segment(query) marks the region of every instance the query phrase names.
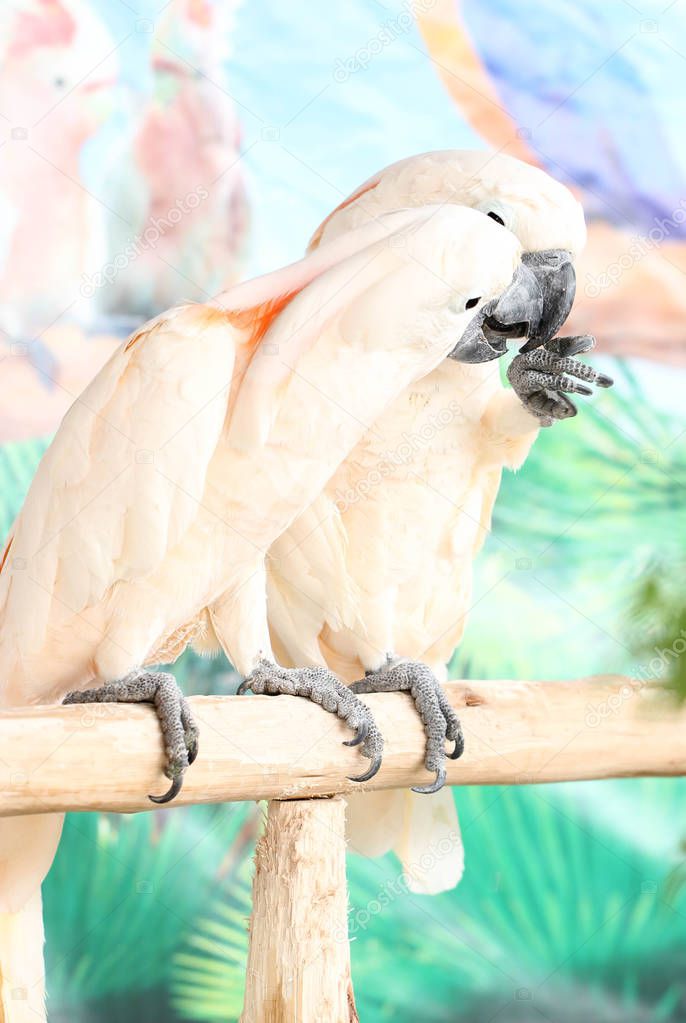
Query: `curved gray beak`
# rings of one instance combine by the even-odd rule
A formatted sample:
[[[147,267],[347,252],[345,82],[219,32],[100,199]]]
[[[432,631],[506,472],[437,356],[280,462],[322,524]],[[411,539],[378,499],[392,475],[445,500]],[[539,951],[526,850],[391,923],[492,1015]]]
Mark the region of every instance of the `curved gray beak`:
[[[526,352],[545,344],[555,336],[566,319],[574,301],[576,280],[571,254],[563,250],[546,250],[541,252],[525,253],[511,283],[498,299],[488,303],[468,325],[462,337],[449,356],[458,361],[473,363],[489,361],[506,353],[508,339],[528,338],[520,351]]]
[[[545,344],[555,336],[569,315],[575,297],[576,279],[571,254],[564,250],[555,249],[523,254],[522,263],[510,287],[499,299],[485,323],[486,329],[492,329],[496,334],[519,329],[521,333],[509,336],[527,336],[527,341],[520,351],[527,352]]]

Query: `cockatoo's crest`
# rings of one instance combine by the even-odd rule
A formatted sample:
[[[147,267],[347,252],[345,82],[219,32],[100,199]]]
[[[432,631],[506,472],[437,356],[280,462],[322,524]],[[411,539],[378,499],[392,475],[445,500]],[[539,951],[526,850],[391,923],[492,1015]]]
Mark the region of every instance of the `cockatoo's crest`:
[[[308,244],[308,252],[318,247],[325,229],[327,225],[334,216],[354,202],[355,202],[363,195],[375,188],[378,184],[380,177],[379,175],[370,180],[361,186],[338,205],[324,220],[319,226],[311,238]]]
[[[412,218],[395,212],[377,218],[374,222],[348,234],[348,238],[341,238],[289,266],[235,286],[217,296],[213,304],[223,311],[229,323],[236,328],[249,331],[246,343],[256,346],[263,338],[274,321],[303,290],[316,279],[351,254],[389,234]],[[354,196],[346,201],[353,202]],[[128,343],[134,343],[135,337]]]
[[[10,44],[7,55],[16,57],[35,47],[44,46],[69,46],[74,39],[77,28],[76,20],[58,0],[40,0],[21,9],[17,12]]]
[[[155,30],[151,49],[154,67],[171,66],[181,75],[190,79],[197,68],[222,88],[226,88],[227,82],[226,61],[231,55],[236,12],[242,0],[172,0],[162,8],[155,20]]]
[[[182,313],[188,306],[179,306],[164,313],[142,325],[137,331],[133,333],[126,343],[123,350],[127,352],[143,338],[152,338],[160,328],[164,328],[168,320],[176,313]],[[229,320],[233,326],[233,322],[225,311],[208,305],[194,305],[195,317],[198,326],[208,328],[221,325],[222,321]]]
[[[525,251],[539,251],[559,248],[570,252],[575,256],[583,249],[586,235],[583,210],[570,190],[537,167],[502,153],[465,150],[443,150],[416,155],[389,165],[364,182],[324,220],[309,242],[311,250],[345,232],[392,209],[448,204],[467,206],[498,217],[498,221],[518,237]]]
[[[302,289],[302,287],[275,294],[252,306],[224,309],[210,306],[198,307],[198,317],[207,325],[216,324],[223,320],[239,330],[249,332],[244,342],[251,346],[257,346],[275,319]],[[144,337],[149,336],[156,328],[146,324],[129,338],[123,350],[128,351]]]
[[[10,536],[6,544],[4,551],[0,560],[0,573],[3,569],[7,560],[12,543],[13,538],[14,537]]]
[[[207,28],[211,27],[212,23],[212,7],[208,0],[191,0],[188,4],[188,18],[201,26]]]
[[[120,59],[111,32],[100,14],[82,0],[13,0],[12,4],[0,4],[0,57],[10,76],[4,84],[4,89],[13,83],[13,76],[23,71],[28,77],[23,86],[22,107],[18,110],[16,95],[13,106],[13,118],[38,117],[45,110],[34,110],[31,104],[42,100],[50,109],[78,87],[84,96],[105,86],[112,88],[119,77]],[[53,153],[53,161],[61,165],[61,160]]]
[[[226,312],[226,317],[231,324],[238,329],[251,331],[245,343],[256,346],[260,342],[275,319],[303,288],[297,288],[292,290],[288,290],[251,307]]]

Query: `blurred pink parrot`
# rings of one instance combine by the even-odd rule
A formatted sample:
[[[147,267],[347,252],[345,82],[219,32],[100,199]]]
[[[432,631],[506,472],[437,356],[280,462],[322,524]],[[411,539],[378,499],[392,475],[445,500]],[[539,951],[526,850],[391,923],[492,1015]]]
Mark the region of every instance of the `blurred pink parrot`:
[[[84,145],[102,125],[111,107],[118,69],[112,39],[84,0],[24,0],[0,7],[0,34],[2,54],[0,77],[4,142],[0,173],[0,356],[7,360],[3,369],[11,384],[3,409],[2,438],[18,436],[20,426],[33,423],[48,395],[45,384],[65,386],[53,340],[43,336],[57,321],[63,330],[71,322],[85,323],[92,311],[92,300],[82,293],[81,276],[104,261],[103,207],[81,182],[80,161]],[[61,403],[60,414],[83,383],[83,376]]]
[[[0,23],[4,43],[0,82],[3,118],[8,120],[4,153],[0,168],[0,208],[2,212],[0,243],[0,327],[11,338],[21,338],[46,327],[62,314],[76,315],[85,302],[79,291],[81,276],[102,254],[102,207],[80,182],[79,161],[84,143],[96,132],[109,112],[108,88],[114,85],[116,69],[112,55],[103,62],[112,49],[112,40],[82,0],[28,0],[0,8]]]
[[[102,293],[102,309],[122,319],[126,328],[182,299],[206,299],[236,280],[247,226],[247,203],[240,163],[240,129],[232,99],[225,90],[226,41],[229,37],[235,3],[211,3],[207,0],[177,0],[165,9],[164,16],[156,25],[152,49],[153,96],[136,116],[129,150],[118,164],[111,192],[114,204],[133,226],[133,231],[115,217],[110,222],[110,252],[131,254]]]

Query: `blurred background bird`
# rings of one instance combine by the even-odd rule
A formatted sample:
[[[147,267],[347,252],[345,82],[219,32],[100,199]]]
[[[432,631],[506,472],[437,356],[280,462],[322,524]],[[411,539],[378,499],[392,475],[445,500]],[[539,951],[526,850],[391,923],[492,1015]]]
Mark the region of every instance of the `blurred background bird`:
[[[2,211],[0,242],[0,351],[4,359],[3,371],[26,383],[31,381],[34,397],[51,405],[51,393],[62,374],[53,344],[46,335],[55,324],[85,324],[92,306],[80,291],[81,275],[105,259],[103,207],[84,185],[81,165],[84,149],[112,111],[119,63],[111,37],[88,3],[78,0],[26,0],[0,8],[2,155],[0,163],[0,207]],[[25,429],[45,426],[44,411],[27,415],[14,405],[21,400],[12,387],[0,419],[4,437],[19,433],[18,417],[25,419]],[[63,408],[63,395],[56,402]]]
[[[86,0],[26,0],[0,9],[4,58],[0,75],[3,158],[0,164],[0,353],[8,392],[0,417],[0,438],[9,440],[49,433],[116,344],[137,323],[182,299],[205,299],[237,279],[248,224],[246,192],[240,158],[240,129],[234,103],[226,89],[226,66],[234,4],[203,0],[172,0],[155,21],[143,18],[124,30]],[[135,55],[137,74],[132,78],[127,69]]]
[[[108,238],[110,253],[122,252],[133,237],[141,251],[122,268],[109,286],[102,289],[101,307],[118,320],[127,320],[127,328],[179,301],[179,296],[204,300],[231,284],[239,275],[248,222],[246,193],[240,153],[241,131],[235,104],[228,91],[227,64],[236,0],[221,3],[208,0],[177,0],[165,6],[155,25],[150,58],[149,95],[145,103],[135,102],[130,111],[129,134],[107,181],[108,192],[127,222],[115,216],[108,218]]]

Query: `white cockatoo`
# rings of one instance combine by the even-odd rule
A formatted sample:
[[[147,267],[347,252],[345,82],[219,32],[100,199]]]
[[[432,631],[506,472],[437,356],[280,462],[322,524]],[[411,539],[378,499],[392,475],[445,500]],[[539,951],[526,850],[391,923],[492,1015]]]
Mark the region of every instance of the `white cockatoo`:
[[[157,317],[122,344],[67,413],[39,467],[0,559],[0,707],[63,701],[154,701],[164,732],[170,792],[156,801],[172,798],[197,750],[196,728],[173,677],[144,666],[174,660],[189,642],[203,649],[220,645],[254,690],[305,695],[342,717],[362,740],[361,752],[376,763],[383,743],[364,703],[324,666],[287,669],[274,662],[267,617],[266,556],[279,537],[311,505],[356,446],[398,397],[462,350],[468,358],[487,343],[486,313],[500,304],[526,304],[530,280],[523,278],[518,239],[481,213],[454,205],[388,213],[327,243],[296,264],[229,290],[212,304],[181,306]],[[0,823],[0,1005],[8,1023],[44,1020],[40,884],[52,860],[62,824],[59,814],[2,819]]]
[[[461,204],[475,208],[517,236],[524,251],[521,286],[512,305],[502,299],[491,315],[500,321],[499,337],[491,339],[491,352],[459,350],[399,394],[356,445],[315,501],[272,546],[269,559],[269,616],[274,646],[284,663],[326,665],[354,686],[356,692],[409,689],[424,723],[427,737],[425,765],[436,777],[434,784],[415,793],[395,790],[355,794],[349,801],[349,832],[353,849],[374,856],[395,847],[412,889],[431,893],[455,886],[463,870],[463,854],[456,812],[449,788],[427,800],[424,793],[440,789],[445,778],[445,739],[453,740],[457,756],[463,747],[459,726],[439,687],[448,663],[461,638],[471,600],[472,563],[487,534],[503,467],[515,469],[522,464],[541,426],[576,411],[562,390],[590,393],[588,381],[607,386],[611,381],[569,358],[592,345],[590,337],[551,340],[570,310],[574,295],[573,263],[585,240],[584,212],[568,190],[543,172],[508,156],[446,150],[410,158],[385,169],[361,186],[326,219],[311,241],[311,251],[394,210],[433,204]],[[515,390],[502,387],[496,358],[505,351],[507,335],[530,338],[509,372]],[[532,325],[529,312],[542,303],[547,311]]]

